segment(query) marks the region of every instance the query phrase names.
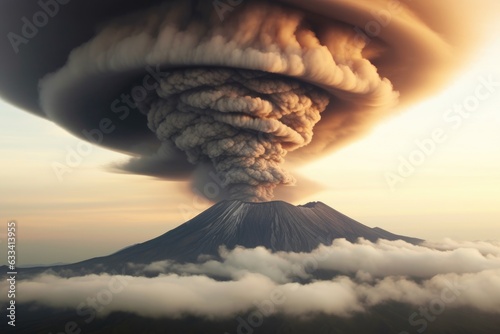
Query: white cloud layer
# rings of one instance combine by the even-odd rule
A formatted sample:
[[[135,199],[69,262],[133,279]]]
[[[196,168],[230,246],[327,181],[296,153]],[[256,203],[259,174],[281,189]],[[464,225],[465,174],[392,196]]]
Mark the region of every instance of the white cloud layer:
[[[76,308],[77,312],[84,314],[86,309],[93,308],[102,316],[115,311],[123,311],[150,317],[170,317],[177,318],[189,315],[211,318],[227,318],[258,309],[266,316],[276,313],[296,316],[320,313],[343,316],[368,310],[373,306],[392,301],[418,306],[423,305],[433,305],[446,308],[467,307],[500,314],[500,244],[495,242],[457,242],[450,240],[418,246],[399,241],[384,241],[373,243],[362,240],[355,244],[342,240],[336,240],[330,247],[322,246],[310,253],[279,253],[273,254],[262,248],[250,249],[223,250],[223,261],[210,260],[200,264],[177,264],[169,262],[159,262],[148,265],[133,265],[136,269],[151,272],[163,272],[158,276],[153,278],[118,275],[90,275],[81,277],[63,278],[48,274],[17,282],[17,303],[36,302],[46,306]],[[331,279],[314,278],[321,268],[341,273]],[[228,280],[218,281],[208,276],[217,276]],[[7,283],[2,281],[0,288],[7,288]]]

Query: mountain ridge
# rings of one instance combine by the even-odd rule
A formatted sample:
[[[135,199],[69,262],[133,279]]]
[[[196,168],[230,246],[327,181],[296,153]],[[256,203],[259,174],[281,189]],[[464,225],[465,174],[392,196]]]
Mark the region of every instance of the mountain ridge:
[[[375,242],[380,239],[393,240],[403,240],[416,245],[423,240],[394,234],[379,228],[372,228],[364,225],[335,210],[322,202],[312,202],[297,206],[281,201],[277,201],[257,203],[225,200],[218,203],[181,225],[153,239],[124,248],[108,256],[98,257],[68,265],[51,267],[50,269],[60,274],[66,272],[84,274],[125,270],[128,263],[147,264],[158,261],[169,260],[183,263],[188,262],[196,262],[203,255],[218,259],[220,246],[225,246],[228,250],[239,246],[247,248],[264,247],[273,252],[281,251],[290,252],[310,252],[322,244],[330,245],[334,239],[343,238],[354,243],[360,238]],[[23,270],[28,273],[36,271],[37,267]]]

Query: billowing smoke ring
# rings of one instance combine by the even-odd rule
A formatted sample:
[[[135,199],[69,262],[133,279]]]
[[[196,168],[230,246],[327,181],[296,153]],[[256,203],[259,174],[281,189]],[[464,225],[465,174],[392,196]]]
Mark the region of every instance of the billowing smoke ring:
[[[288,151],[293,151],[310,143],[313,135],[313,129],[329,102],[329,94],[314,86],[286,77],[266,72],[214,67],[210,68],[192,68],[176,69],[165,73],[157,89],[146,96],[140,96],[136,102],[139,108],[148,117],[148,126],[157,136],[163,146],[174,147],[186,153],[189,162],[196,164],[209,160],[228,189],[231,198],[247,201],[265,201],[273,198],[273,190],[278,185],[294,184],[294,180],[281,166]]]
[[[293,126],[278,121],[295,113],[305,114],[308,108],[313,108],[319,112],[304,116],[315,125],[320,119],[319,115],[327,106],[331,96],[321,88],[294,78],[271,73],[241,69],[213,67],[191,67],[170,69],[164,73],[158,88],[149,91],[147,95],[131,96],[143,114],[147,115],[151,107],[152,102],[158,98],[168,100],[172,96],[162,90],[165,84],[165,80],[174,73],[184,73],[195,72],[199,74],[209,72],[223,72],[225,76],[216,83],[220,86],[231,86],[235,94],[244,96],[248,105],[237,104],[229,105],[232,97],[220,97],[215,105],[211,105],[205,102],[191,107],[196,108],[196,112],[211,111],[222,108],[222,113],[211,113],[212,117],[218,121],[224,122],[236,128],[240,127],[248,131],[253,131],[261,137],[272,136],[280,139],[287,150],[291,151],[309,144],[312,139],[312,131],[296,131]],[[282,95],[299,92],[311,95],[307,99],[305,108],[298,104],[296,99],[292,104],[281,106],[279,105],[286,102]],[[291,87],[275,87],[274,96],[262,91],[256,84],[261,84],[261,81],[280,83],[286,82]],[[196,87],[185,87],[169,93],[174,95],[191,90],[201,95],[200,89],[207,95],[207,84],[201,84]],[[224,117],[237,114],[241,116],[241,122],[233,117]],[[252,81],[241,82],[241,76],[253,79]],[[153,131],[153,123],[147,126]],[[138,82],[133,87],[142,84]],[[251,85],[253,81],[253,87],[244,86]]]
[[[317,125],[311,143],[291,153],[286,160],[291,164],[312,159],[366,132],[376,122],[392,112],[401,92],[401,100],[404,104],[428,91],[444,78],[442,70],[448,70],[453,63],[450,59],[451,49],[448,42],[452,42],[459,46],[465,40],[454,24],[446,24],[426,14],[445,11],[456,19],[460,19],[447,5],[452,1],[401,4],[392,12],[387,12],[387,1],[363,0],[352,2],[334,0],[305,2],[296,0],[269,1],[247,0],[221,21],[216,12],[204,6],[204,12],[191,6],[192,2],[172,0],[142,12],[110,22],[91,40],[73,50],[65,66],[41,82],[40,103],[47,117],[83,138],[137,156],[124,168],[130,172],[159,176],[172,179],[188,179],[195,169],[187,161],[184,153],[172,147],[162,147],[162,156],[155,155],[161,143],[146,127],[141,116],[130,101],[124,102],[122,93],[129,96],[128,86],[138,78],[143,78],[144,86],[161,77],[163,70],[181,67],[210,66],[256,70],[288,76],[320,87],[331,94],[333,102],[322,115],[322,121]],[[385,18],[383,27],[375,34],[367,34],[366,26],[380,23],[376,18]]]
[[[19,53],[12,52],[12,34],[21,34],[19,17],[30,18],[41,9],[37,1],[0,1],[1,31],[3,36],[10,36],[1,40],[0,70],[4,74],[0,81],[0,93],[4,99],[28,111],[51,120],[78,136],[116,150],[144,156],[150,147],[153,152],[158,145],[157,139],[145,128],[134,126],[141,123],[133,112],[115,110],[129,107],[114,104],[128,84],[139,76],[147,75],[144,69],[149,66],[154,70],[159,65],[170,67],[192,65],[211,65],[250,68],[247,66],[211,61],[188,64],[182,61],[174,62],[151,55],[152,40],[143,39],[141,44],[129,44],[129,58],[112,56],[111,50],[126,50],[125,37],[131,43],[142,31],[131,29],[112,38],[89,41],[96,29],[126,13],[136,13],[151,6],[176,0],[146,0],[141,2],[126,0],[104,0],[100,1],[74,1],[62,8],[47,27],[43,27],[32,41],[17,42],[14,47]],[[488,5],[496,0],[485,0],[478,4],[472,2],[447,0],[434,1],[378,0],[358,0],[354,1],[334,0],[267,0],[267,4],[279,4],[294,8],[310,22],[320,34],[319,39],[325,44],[331,34],[329,27],[332,23],[340,23],[353,33],[352,38],[366,44],[363,53],[377,68],[381,76],[389,79],[401,94],[400,107],[433,91],[450,77],[451,72],[466,60],[484,36],[477,18],[484,22],[495,18],[495,11]],[[353,111],[349,103],[337,103],[323,115],[325,121],[318,125],[313,143],[290,158],[303,157],[307,160],[321,153],[338,147],[371,127],[371,122],[360,123],[363,111]],[[233,7],[225,7],[221,17],[210,1],[196,1],[199,5],[203,4],[205,11],[212,14],[212,23],[218,25],[222,19],[225,24],[246,10],[246,6],[258,0],[246,0]],[[100,128],[100,121],[109,117],[117,128],[111,133],[106,133],[102,140],[94,140],[82,132]],[[43,83],[41,97],[37,88],[41,77],[63,67],[66,74],[55,75],[61,79]],[[166,173],[171,177],[183,175],[179,168]],[[336,59],[346,48],[333,46]],[[333,123],[354,125],[348,129],[336,127]],[[143,20],[152,26],[157,20]],[[65,65],[70,49],[74,51]],[[158,36],[159,29],[149,36]],[[252,30],[260,28],[257,23]],[[159,169],[149,171],[157,174]],[[310,80],[314,84],[318,84],[317,80]],[[188,169],[188,165],[177,162]]]
[[[341,46],[328,45],[328,34],[317,35],[307,24],[309,18],[305,13],[286,7],[255,1],[248,1],[223,22],[212,25],[206,21],[195,22],[192,28],[171,32],[178,22],[185,22],[187,16],[193,13],[187,5],[172,9],[173,4],[169,3],[127,20],[120,20],[107,26],[92,40],[73,51],[66,66],[44,79],[41,85],[41,105],[50,119],[74,129],[81,135],[78,124],[93,123],[98,125],[103,115],[109,114],[117,109],[115,103],[129,84],[139,75],[161,77],[161,69],[191,66],[215,66],[258,70],[293,77],[320,87],[342,101],[329,108],[326,118],[337,118],[338,121],[323,124],[312,142],[313,146],[301,150],[301,154],[322,150],[345,137],[352,135],[352,130],[344,128],[346,124],[357,121],[362,113],[390,108],[396,104],[397,94],[393,91],[391,83],[377,74],[377,69],[361,54],[366,45],[356,37],[356,33],[351,27],[335,22],[325,24],[324,30],[342,35]],[[248,32],[244,20],[254,22],[262,21],[263,28],[273,32],[279,26],[286,41],[273,41],[268,45],[261,45],[258,39],[251,46],[240,38],[237,29]],[[129,135],[126,126],[105,137],[102,144],[113,146],[117,137],[116,145],[129,146],[129,151],[144,155],[144,145],[138,147],[128,141]],[[145,138],[148,134],[136,130],[135,136],[138,142],[154,142]],[[191,35],[199,33],[204,36],[201,41]],[[337,47],[344,47],[349,53],[336,51]],[[118,117],[135,117],[117,112]],[[213,16],[212,20],[218,20],[215,12],[209,13]],[[269,33],[262,30],[262,39]],[[72,112],[68,112],[68,104],[72,105]],[[177,155],[170,160],[177,160],[181,155]],[[143,15],[152,15],[148,21]],[[169,23],[162,26],[162,20]]]

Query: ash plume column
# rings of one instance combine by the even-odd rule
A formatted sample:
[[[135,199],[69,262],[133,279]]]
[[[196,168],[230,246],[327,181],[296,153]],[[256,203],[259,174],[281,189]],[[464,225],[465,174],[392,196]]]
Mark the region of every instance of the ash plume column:
[[[324,20],[313,13],[278,2],[248,0],[222,22],[214,11],[187,1],[169,1],[104,23],[94,37],[72,50],[65,65],[40,81],[40,103],[47,116],[81,134],[83,129],[95,128],[103,118],[115,120],[116,131],[104,137],[102,145],[110,147],[124,147],[123,152],[132,152],[135,157],[118,168],[127,172],[155,176],[171,180],[189,180],[197,191],[204,186],[214,170],[226,185],[218,195],[208,200],[229,198],[247,201],[264,201],[273,199],[273,189],[279,199],[288,200],[292,189],[284,189],[279,186],[293,184],[295,179],[284,170],[284,155],[289,170],[344,145],[367,131],[377,122],[387,117],[398,103],[400,95],[391,78],[379,72],[388,62],[381,62],[381,58],[396,54],[384,43],[360,39],[353,25],[337,19]],[[131,104],[119,100],[121,93],[133,93],[132,86],[146,70],[161,85],[144,100],[144,93],[136,101],[147,120]]]
[[[265,72],[220,68],[187,68],[173,71],[164,78],[156,92],[144,102],[137,101],[141,111],[148,116],[148,126],[163,143],[173,144],[187,155],[188,161],[194,164],[209,160],[226,185],[231,198],[247,201],[266,201],[273,199],[273,190],[278,185],[286,185],[295,183],[293,177],[281,167],[287,152],[297,149],[308,144],[312,139],[314,126],[320,119],[320,113],[324,111],[329,102],[330,95],[315,86]]]

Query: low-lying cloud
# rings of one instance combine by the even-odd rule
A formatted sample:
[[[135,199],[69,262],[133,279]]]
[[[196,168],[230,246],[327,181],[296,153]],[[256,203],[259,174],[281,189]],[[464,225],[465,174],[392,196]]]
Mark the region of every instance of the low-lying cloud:
[[[306,279],[314,278],[314,272],[318,270],[325,270],[351,276],[362,272],[373,278],[381,278],[389,276],[408,276],[416,278],[429,278],[441,274],[456,273],[461,274],[479,272],[483,270],[500,268],[500,245],[490,242],[458,242],[447,239],[441,242],[427,242],[422,245],[414,245],[401,241],[392,241],[382,240],[376,243],[361,239],[356,243],[352,243],[344,239],[335,239],[331,246],[322,245],[310,253],[288,253],[284,252],[272,253],[262,247],[251,249],[237,248],[231,251],[222,248],[220,252],[222,260],[209,260],[202,263],[190,264],[181,264],[170,261],[161,261],[143,265],[129,263],[129,267],[137,270],[136,275],[167,273],[189,274],[215,276],[230,279],[237,279],[248,273],[258,273],[268,277],[279,283],[290,282],[297,278]]]
[[[426,305],[438,299],[449,308],[468,307],[487,312],[500,314],[500,244],[495,242],[457,242],[450,240],[416,246],[400,241],[383,241],[373,243],[362,240],[355,244],[342,240],[336,240],[330,247],[322,246],[310,253],[271,253],[263,248],[226,250],[221,251],[222,261],[209,260],[194,264],[181,264],[165,261],[148,264],[128,264],[139,273],[161,273],[156,277],[113,275],[93,275],[65,278],[46,273],[29,280],[18,281],[17,303],[36,303],[55,308],[74,308],[81,311],[91,305],[86,301],[90,298],[102,300],[99,305],[99,317],[118,311],[128,312],[147,317],[181,318],[185,316],[195,316],[213,319],[225,319],[257,309],[264,308],[269,315],[280,314],[295,316],[305,316],[317,313],[340,316],[348,316],[358,312],[366,312],[372,307],[389,302],[396,302],[417,306]],[[336,272],[332,278],[321,278],[324,271]],[[0,288],[5,288],[7,284],[2,282]]]

